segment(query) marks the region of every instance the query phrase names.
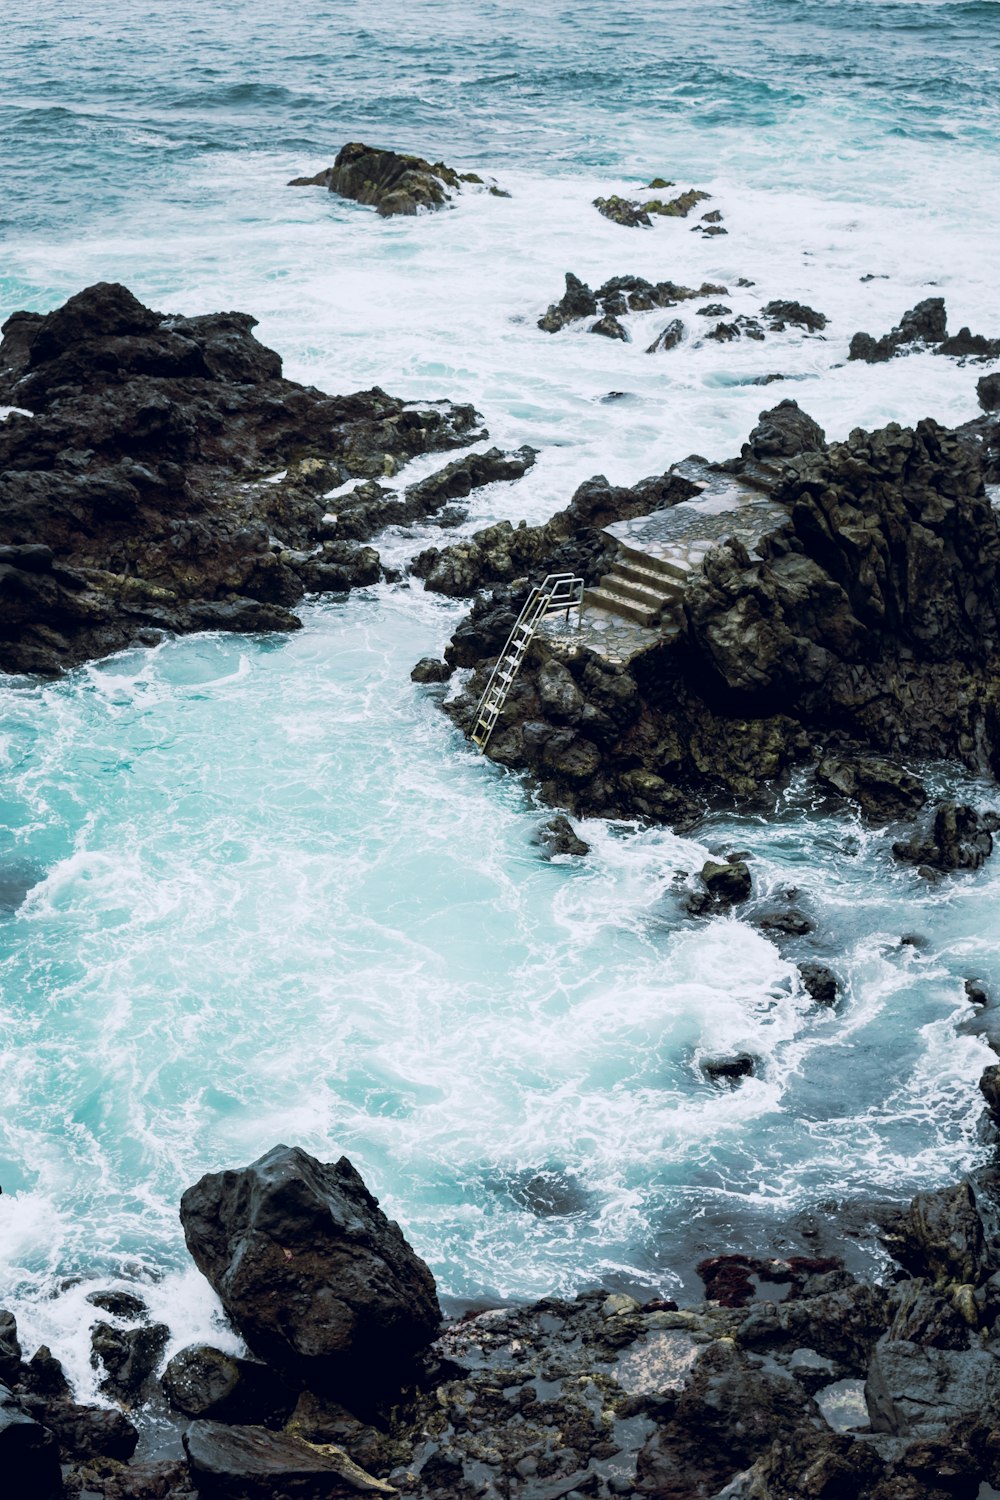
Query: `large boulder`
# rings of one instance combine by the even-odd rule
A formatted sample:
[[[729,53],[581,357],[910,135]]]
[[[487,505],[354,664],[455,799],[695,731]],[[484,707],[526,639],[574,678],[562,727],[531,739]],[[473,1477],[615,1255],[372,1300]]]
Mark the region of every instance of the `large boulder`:
[[[0,1483],[5,1494],[30,1500],[62,1500],[62,1485],[58,1445],[52,1432],[28,1415],[6,1386],[0,1384]]]
[[[389,1386],[435,1335],[441,1316],[432,1274],[406,1241],[398,1225],[389,1221],[347,1157],[326,1165],[299,1148],[278,1145],[247,1168],[208,1174],[183,1194],[180,1213],[189,1251],[220,1297],[229,1316],[256,1355],[296,1373],[309,1386]]]

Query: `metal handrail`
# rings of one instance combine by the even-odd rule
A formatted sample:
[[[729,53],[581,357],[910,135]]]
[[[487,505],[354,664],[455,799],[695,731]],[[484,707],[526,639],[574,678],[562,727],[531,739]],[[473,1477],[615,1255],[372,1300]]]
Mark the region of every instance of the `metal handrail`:
[[[521,612],[493,669],[477,706],[474,726],[470,737],[482,754],[492,733],[528,648],[542,620],[549,614],[564,610],[568,621],[570,608],[580,610],[584,587],[584,579],[568,574],[548,575],[541,585],[533,587]]]

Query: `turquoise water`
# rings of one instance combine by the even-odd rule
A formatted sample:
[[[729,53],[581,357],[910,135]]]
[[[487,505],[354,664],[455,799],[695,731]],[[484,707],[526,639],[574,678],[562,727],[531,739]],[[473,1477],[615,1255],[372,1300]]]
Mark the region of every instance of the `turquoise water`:
[[[776,819],[719,819],[696,837],[590,822],[587,862],[545,864],[530,839],[541,814],[523,785],[473,756],[408,669],[444,645],[463,609],[414,587],[383,586],[307,607],[303,632],[282,641],[195,637],[90,666],[60,684],[0,683],[0,1184],[0,1300],[16,1305],[28,1346],[47,1339],[89,1390],[83,1298],[95,1283],[140,1278],[179,1342],[218,1331],[214,1299],[185,1258],[175,1212],[180,1191],[205,1169],[246,1161],[280,1139],[355,1160],[453,1295],[520,1297],[602,1281],[670,1292],[696,1252],[753,1239],[805,1204],[942,1182],[979,1158],[977,1077],[993,1054],[966,1027],[965,975],[1000,984],[994,869],[929,893],[850,819],[815,814],[794,790]],[[1000,5],[826,3],[577,7],[544,15],[521,5],[348,6],[225,4],[51,4],[41,33],[35,5],[4,9],[2,309],[49,306],[98,277],[120,279],[164,310],[248,309],[293,376],[339,391],[377,382],[400,394],[474,399],[497,441],[542,449],[530,476],[477,498],[466,531],[502,515],[543,519],[594,471],[626,483],[694,450],[717,458],[736,451],[764,402],[753,376],[777,369],[799,378],[789,390],[834,434],[892,419],[972,417],[976,372],[927,354],[875,371],[842,363],[855,328],[885,329],[936,282],[957,324],[1000,333],[994,281],[1000,194],[996,141]],[[593,282],[626,270],[684,281],[754,279],[728,303],[746,312],[771,296],[798,296],[832,316],[828,339],[678,351],[669,364],[645,359],[642,317],[630,346],[533,327],[570,267]],[[744,920],[682,921],[673,881],[716,847],[750,849],[761,892],[797,885],[818,919],[819,955],[845,976],[846,1002],[836,1015],[811,1008],[791,964]],[[448,214],[395,223],[316,191],[286,189],[287,177],[323,166],[354,136],[495,172],[513,198],[466,197]],[[707,242],[676,221],[633,235],[594,213],[593,195],[643,183],[654,171],[711,189],[731,233]],[[700,1059],[744,1046],[762,1059],[761,1075],[729,1093],[702,1082]],[[566,1213],[532,1211],[530,1180],[545,1172]],[[420,532],[384,537],[385,558],[404,560],[426,541]]]

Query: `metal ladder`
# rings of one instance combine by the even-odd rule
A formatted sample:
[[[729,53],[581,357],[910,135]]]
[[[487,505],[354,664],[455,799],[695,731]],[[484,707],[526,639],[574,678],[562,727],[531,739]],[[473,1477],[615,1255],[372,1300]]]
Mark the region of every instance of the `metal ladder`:
[[[510,634],[493,670],[477,707],[474,725],[470,738],[480,751],[484,751],[532,640],[540,623],[549,614],[565,609],[568,620],[570,608],[580,609],[584,587],[584,579],[568,574],[547,575],[542,584],[533,588]]]

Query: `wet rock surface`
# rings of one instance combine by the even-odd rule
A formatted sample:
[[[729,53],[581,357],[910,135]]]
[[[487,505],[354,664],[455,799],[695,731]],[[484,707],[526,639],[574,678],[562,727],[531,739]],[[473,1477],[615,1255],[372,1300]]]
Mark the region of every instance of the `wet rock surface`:
[[[75,1407],[70,1397],[31,1394],[23,1361],[0,1392],[0,1458],[31,1480],[30,1494],[58,1500],[268,1500],[379,1495],[405,1500],[562,1500],[634,1496],[743,1500],[892,1500],[969,1495],[1000,1477],[1000,1191],[996,1172],[983,1171],[945,1189],[919,1194],[904,1212],[884,1215],[882,1234],[901,1269],[878,1285],[856,1279],[836,1256],[719,1254],[698,1263],[707,1300],[682,1309],[662,1296],[643,1304],[623,1291],[590,1290],[569,1301],[549,1297],[531,1306],[472,1310],[441,1328],[427,1318],[409,1358],[373,1393],[366,1370],[370,1349],[357,1339],[348,1353],[353,1377],[331,1392],[321,1363],[296,1356],[293,1380],[285,1347],[274,1366],[194,1345],[171,1360],[163,1384],[176,1408],[196,1417],[183,1432],[184,1461],[133,1459],[136,1431],[119,1410]],[[233,1213],[281,1248],[260,1286],[269,1326],[326,1336],[331,1297],[352,1296],[353,1271],[323,1252],[329,1227],[315,1223],[315,1197],[340,1205],[341,1231],[384,1244],[388,1221],[372,1222],[374,1201],[347,1161],[327,1169],[301,1153],[277,1148],[250,1168],[205,1180],[193,1190],[195,1218],[213,1217],[220,1256],[256,1254],[248,1238],[233,1240]],[[579,1204],[556,1172],[505,1187],[549,1216],[575,1212]],[[398,1317],[398,1292],[375,1270],[369,1296],[386,1299],[383,1327]],[[292,1155],[298,1170],[275,1195],[272,1167]],[[736,1057],[714,1085],[731,1087],[752,1070]],[[2,1320],[8,1367],[19,1347],[16,1325]],[[396,1230],[391,1245],[422,1267]]]
[[[419,156],[351,142],[341,148],[333,165],[312,176],[293,179],[289,186],[321,186],[338,195],[375,208],[381,216],[413,215],[422,210],[435,210],[449,205],[453,193],[470,184],[483,186],[483,179],[474,173],[461,173],[441,162],[431,163]],[[495,196],[510,196],[495,189]]]
[[[377,389],[336,398],[282,379],[280,357],[255,341],[252,318],[240,312],[187,318],[152,311],[120,285],[99,282],[47,315],[19,313],[6,321],[0,352],[0,401],[33,412],[0,421],[0,670],[50,673],[137,642],[149,643],[165,631],[212,629],[259,631],[296,629],[292,608],[306,591],[346,588],[378,576],[377,554],[355,550],[327,530],[325,492],[352,479],[376,481],[416,455],[461,447],[486,436],[472,407],[405,403]]]
[[[398,1226],[386,1218],[347,1158],[325,1165],[301,1150],[277,1147],[246,1169],[208,1175],[184,1194],[180,1215],[190,1253],[219,1295],[229,1316],[255,1354],[323,1388],[346,1384],[354,1391],[392,1383],[409,1360],[431,1340],[440,1320],[433,1277],[406,1242]]]

